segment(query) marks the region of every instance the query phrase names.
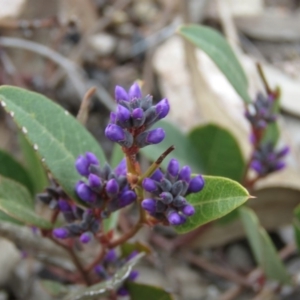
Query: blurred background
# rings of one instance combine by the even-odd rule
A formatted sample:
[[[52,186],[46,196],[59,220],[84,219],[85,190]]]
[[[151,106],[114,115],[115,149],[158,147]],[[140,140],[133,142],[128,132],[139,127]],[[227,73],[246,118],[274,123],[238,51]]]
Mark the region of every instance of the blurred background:
[[[299,154],[300,140],[300,1],[295,0],[60,0],[0,0],[0,85],[14,85],[44,94],[58,103],[75,116],[82,100],[89,88],[96,86],[96,91],[92,99],[87,127],[100,143],[109,158],[113,144],[104,137],[104,129],[109,119],[109,113],[115,106],[113,95],[115,84],[128,88],[136,79],[141,81],[144,94],[153,94],[155,102],[167,96],[171,104],[170,120],[185,133],[198,124],[214,122],[229,130],[237,139],[245,158],[250,156],[249,125],[244,117],[244,104],[214,63],[200,50],[196,50],[175,32],[182,23],[205,24],[217,29],[228,39],[243,67],[249,80],[249,91],[252,98],[263,89],[255,64],[260,62],[272,87],[279,85],[282,92],[280,125],[282,136],[281,143],[288,144],[292,149],[287,169],[275,174],[260,182],[261,194],[265,201],[252,204],[263,226],[269,231],[278,250],[293,241],[291,226],[292,212],[300,199],[300,158]],[[140,267],[142,280],[148,283],[166,287],[174,291],[178,298],[186,300],[275,299],[300,299],[296,288],[287,288],[277,293],[268,291],[258,297],[253,289],[248,290],[248,283],[239,280],[239,274],[245,275],[255,268],[255,263],[241,227],[234,222],[223,226],[214,226],[198,237],[177,239],[172,244],[165,241],[174,234],[168,231],[142,232],[139,238],[152,244],[157,251],[153,262]],[[43,277],[43,267],[39,264],[22,261],[16,246],[0,238],[0,299],[53,299],[41,289],[34,286],[32,274]],[[17,129],[0,109],[0,147],[20,158],[16,135]],[[299,277],[300,258],[296,255],[292,255],[286,265],[294,275]],[[187,248],[201,254],[202,260],[185,255]]]

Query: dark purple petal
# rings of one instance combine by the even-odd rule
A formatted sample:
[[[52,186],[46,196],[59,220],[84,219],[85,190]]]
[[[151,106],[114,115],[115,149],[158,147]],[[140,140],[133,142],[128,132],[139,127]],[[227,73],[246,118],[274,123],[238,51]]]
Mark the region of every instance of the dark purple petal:
[[[59,199],[58,204],[59,209],[63,212],[72,212],[72,208],[70,204],[68,203],[69,202],[63,199]]]
[[[94,235],[90,232],[86,232],[82,234],[81,233],[80,240],[81,242],[85,244],[90,242],[92,240],[93,236]]]
[[[131,115],[129,110],[123,106],[119,105],[117,107],[117,111],[116,116],[118,121],[123,122],[125,122],[129,120]]]
[[[176,177],[178,175],[180,167],[179,162],[175,159],[171,159],[168,165],[167,170],[170,175],[174,177]]]
[[[161,142],[165,137],[165,131],[161,128],[156,128],[156,129],[149,131],[147,136],[146,140],[148,144],[157,144]]]
[[[108,125],[105,130],[105,133],[106,137],[115,142],[120,142],[125,140],[125,133],[123,129],[119,126],[114,124],[108,124]]]
[[[195,176],[197,177],[192,178],[189,184],[188,191],[191,193],[196,193],[202,190],[204,186],[205,183],[203,177],[200,175]]]
[[[129,100],[129,98],[128,94],[124,88],[120,86],[116,86],[115,89],[115,98],[117,103],[122,100],[127,101]]]
[[[157,182],[154,180],[149,178],[145,178],[142,183],[143,188],[147,191],[151,193],[152,192],[158,191],[156,190],[158,189]]]
[[[177,225],[181,224],[181,218],[179,214],[175,211],[171,211],[171,212],[167,214],[167,218],[170,224],[173,225]]]
[[[86,152],[86,154],[85,155],[87,160],[90,165],[92,164],[95,165],[99,165],[99,161],[95,154],[94,154],[91,152]]]
[[[65,228],[57,228],[53,230],[52,233],[54,237],[60,239],[64,239],[68,237],[69,237],[69,231]]]
[[[158,118],[161,119],[167,116],[168,112],[169,114],[170,106],[168,101],[165,97],[165,99],[162,99],[156,106],[156,111],[158,115]]]
[[[123,207],[128,205],[134,202],[135,201],[137,196],[136,196],[135,192],[131,191],[127,191],[125,192],[124,192],[120,195],[119,202],[120,207]]]
[[[187,205],[185,206],[180,210],[185,214],[183,215],[190,216],[194,215],[195,211],[195,208],[191,205]]]
[[[151,179],[152,179],[159,182],[160,181],[164,178],[164,175],[160,169],[158,169],[151,175]]]
[[[136,270],[132,270],[129,275],[128,278],[128,280],[132,281],[136,280],[139,275],[139,272]]]
[[[142,119],[144,116],[144,112],[141,108],[137,108],[133,110],[132,113],[132,118],[137,119]]]
[[[115,180],[117,179],[111,179],[107,182],[106,187],[106,192],[110,194],[117,194],[119,190],[119,186],[117,181]]]
[[[100,177],[94,174],[90,174],[88,178],[89,184],[91,188],[98,188],[98,189],[102,187],[102,182]]]
[[[84,201],[89,202],[94,202],[96,200],[97,196],[91,189],[91,188],[84,183],[81,183],[77,185],[76,190],[77,195]]]
[[[125,176],[127,175],[127,171],[126,160],[127,159],[123,158],[116,168],[114,170],[115,175],[120,176]]]
[[[112,250],[109,250],[104,259],[107,262],[113,262],[117,260],[117,254],[115,250],[114,249],[110,249]]]
[[[278,162],[277,162],[274,168],[277,172],[278,171],[284,169],[286,167],[286,163],[281,161],[280,161]]]
[[[156,212],[156,201],[153,199],[144,199],[141,204],[142,208],[149,212],[154,213],[152,212]]]
[[[120,287],[117,291],[117,294],[120,296],[128,296],[129,295],[129,291],[124,287]]]
[[[135,82],[129,89],[128,94],[130,99],[137,98],[142,98],[142,93],[140,88],[138,84]]]
[[[277,158],[281,158],[287,155],[290,151],[290,147],[286,146],[277,153]]]
[[[89,172],[89,163],[87,159],[82,155],[81,155],[76,159],[75,166],[79,174],[83,176],[88,176]]]
[[[179,175],[179,179],[183,180],[187,182],[191,181],[190,180],[191,172],[191,168],[189,166],[185,166],[180,170]]]
[[[111,112],[110,115],[110,122],[114,124],[116,123],[117,117],[116,113],[115,112]]]
[[[252,164],[250,165],[252,169],[256,171],[257,173],[261,174],[263,171],[263,167],[260,161],[256,160],[254,160],[250,163]]]

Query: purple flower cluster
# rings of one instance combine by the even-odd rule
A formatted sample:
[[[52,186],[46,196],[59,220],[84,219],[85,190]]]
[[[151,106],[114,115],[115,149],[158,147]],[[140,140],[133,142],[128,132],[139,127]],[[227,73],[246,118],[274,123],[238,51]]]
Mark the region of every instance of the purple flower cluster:
[[[185,197],[186,196],[192,193],[196,193],[202,190],[204,186],[204,178],[200,175],[191,178],[191,170],[189,166],[185,166],[180,170],[179,162],[175,159],[171,159],[168,165],[166,174],[163,174],[159,169],[149,178],[145,178],[142,184],[144,189],[151,194],[151,197],[142,201],[142,207],[149,212],[152,217],[162,221],[168,221],[169,224],[174,225],[180,225],[184,223],[188,217],[193,215],[195,211],[194,207],[188,203]]]
[[[251,168],[257,172],[260,176],[264,176],[275,171],[282,170],[285,166],[285,162],[281,161],[289,152],[289,147],[285,147],[280,150],[276,150],[273,143],[266,143],[257,148],[257,149],[254,154],[251,163]]]
[[[54,229],[52,233],[55,238],[64,239],[72,237],[78,237],[82,243],[86,243],[90,242],[93,237],[98,231],[100,227],[99,220],[95,217],[90,209],[83,210],[83,209],[75,205],[70,205],[66,200],[59,200],[59,209],[63,214],[68,224],[60,228]]]
[[[112,112],[110,118],[110,124],[106,127],[105,134],[111,141],[119,143],[122,147],[132,149],[134,149],[136,153],[139,149],[148,145],[160,143],[165,138],[165,131],[161,128],[157,128],[152,130],[148,130],[152,125],[167,115],[170,109],[169,104],[167,99],[163,99],[157,104],[153,106],[152,96],[148,95],[144,97],[138,84],[134,83],[130,88],[128,92],[123,88],[119,86],[116,86],[115,91],[115,97],[117,104],[117,108],[116,112]]]
[[[124,264],[138,254],[138,252],[134,251],[128,256],[124,259],[119,257],[114,249],[111,249],[106,255],[101,265],[97,265],[94,269],[95,273],[103,280],[107,280],[108,279],[115,273],[117,269],[121,268]],[[130,294],[129,293],[125,286],[126,282],[117,290],[117,294],[120,296],[127,296]],[[135,270],[132,270],[126,280],[127,281],[134,281],[138,278],[139,272]]]
[[[85,181],[81,180],[78,182],[75,189],[78,197],[88,204],[91,208],[100,208],[103,212],[102,217],[107,216],[112,212],[115,211],[132,203],[136,200],[136,195],[134,191],[130,190],[126,176],[126,164],[125,159],[121,161],[119,165],[113,171],[107,163],[101,168],[98,160],[94,154],[88,151],[86,154],[78,157],[75,164],[77,170],[80,175],[87,177]]]
[[[255,101],[252,105],[248,107],[248,109],[245,114],[246,117],[250,122],[254,130],[256,130],[265,129],[268,123],[270,123],[276,121],[276,115],[274,112],[274,102],[275,104],[273,97],[269,96],[270,97],[265,97],[262,93],[258,93]]]

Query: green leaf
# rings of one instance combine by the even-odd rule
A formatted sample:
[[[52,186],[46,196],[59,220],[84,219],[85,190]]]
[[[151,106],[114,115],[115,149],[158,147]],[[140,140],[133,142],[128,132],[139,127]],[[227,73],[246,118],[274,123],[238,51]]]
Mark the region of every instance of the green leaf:
[[[122,150],[121,146],[115,143],[113,149],[110,161],[110,164],[112,168],[116,168],[121,161],[124,157],[124,154]]]
[[[202,161],[204,173],[211,175],[227,177],[240,182],[244,174],[245,162],[243,158],[242,153],[237,142],[230,132],[214,124],[208,124],[208,125],[196,127],[190,132],[189,137],[191,143],[197,151],[198,156],[200,156]]]
[[[232,211],[239,206],[246,202],[249,197],[248,191],[238,183],[232,180],[226,178],[209,176],[204,176],[205,185],[202,191],[190,195],[186,197],[189,203],[193,205],[196,211],[195,214],[187,219],[186,223],[175,228],[178,233],[182,234],[190,231],[204,224],[224,216]]]
[[[69,290],[68,289],[66,286],[58,282],[50,280],[40,280],[40,283],[45,291],[51,296],[54,297],[61,297],[67,294]]]
[[[300,224],[299,220],[295,219],[293,220],[294,234],[295,240],[297,247],[299,253],[300,251]]]
[[[129,275],[132,270],[134,266],[144,255],[142,252],[129,261],[121,268],[108,280],[91,286],[70,294],[65,297],[64,300],[85,300],[100,299],[100,296],[104,296],[109,291],[118,289],[123,283]]]
[[[215,30],[211,28],[206,26],[194,25],[184,25],[180,27],[178,32],[185,38],[193,44],[205,52],[214,62],[220,70],[225,76],[236,91],[241,97],[244,101],[250,103],[251,101],[248,92],[248,82],[245,74],[231,47],[224,37]]]
[[[129,283],[126,283],[126,288],[128,288],[130,294],[131,300],[142,300],[140,299],[147,300],[173,300],[173,298],[170,293],[169,293],[158,287],[143,284],[131,282],[127,282]]]
[[[45,169],[42,164],[40,160],[32,146],[27,140],[24,134],[20,133],[19,136],[19,141],[20,147],[22,152],[26,167],[34,186],[34,190],[35,194],[40,192],[44,190],[48,185],[48,180]]]
[[[29,225],[33,225],[42,228],[51,228],[52,224],[46,220],[35,214],[34,210],[34,206],[30,195],[26,188],[21,185],[13,180],[2,177],[0,177],[0,210],[11,217],[16,219],[19,221]]]
[[[198,172],[202,170],[201,163],[199,157],[190,142],[186,135],[185,135],[175,126],[169,122],[165,121],[159,121],[154,128],[160,127],[165,130],[166,136],[164,140],[160,143],[156,145],[151,145],[141,149],[141,153],[151,160],[154,161],[166,150],[173,145],[175,146],[175,150],[171,154],[172,158],[174,158],[178,160],[181,166],[188,165],[192,166],[193,172]],[[171,157],[167,157],[162,163],[162,168],[166,169],[168,163]]]
[[[95,140],[77,120],[62,108],[42,95],[19,88],[7,86],[2,86],[0,89],[0,102],[7,112],[13,115],[13,119],[26,135],[26,137],[36,150],[39,156],[50,171],[55,179],[69,196],[81,203],[74,191],[74,187],[80,176],[77,172],[74,166],[75,161],[78,156],[88,151],[93,152],[103,164],[105,160],[104,155],[99,145]]]
[[[290,278],[269,236],[265,230],[260,224],[258,219],[253,210],[249,208],[243,207],[239,209],[241,219],[243,223],[247,236],[255,258],[257,262],[264,271],[267,278],[272,279],[278,281],[283,284],[290,284]]]
[[[20,183],[25,186],[29,190],[32,195],[34,192],[33,184],[28,173],[25,168],[10,155],[4,151],[0,149],[0,175],[14,180]]]

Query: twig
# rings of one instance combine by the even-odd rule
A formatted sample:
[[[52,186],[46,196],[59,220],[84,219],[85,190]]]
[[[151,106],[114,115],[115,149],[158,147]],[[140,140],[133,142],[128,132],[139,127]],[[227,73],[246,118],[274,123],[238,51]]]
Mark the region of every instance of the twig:
[[[244,288],[244,286],[240,285],[232,288],[225,292],[220,299],[221,300],[233,300],[237,298],[242,292]],[[262,269],[258,267],[251,271],[247,277],[247,281],[251,283],[254,288],[255,288],[255,284],[258,280],[260,278],[263,276],[263,271]],[[294,244],[288,244],[287,246],[282,249],[279,253],[279,257],[283,260],[285,260],[286,259],[296,251],[296,245]]]
[[[186,258],[191,263],[199,267],[219,276],[228,280],[236,283],[244,287],[251,288],[252,288],[252,283],[248,282],[246,278],[244,278],[238,274],[235,273],[231,270],[226,269],[212,263],[198,256],[192,254],[188,254]]]
[[[77,116],[77,120],[83,125],[85,125],[88,117],[89,112],[89,108],[91,97],[95,94],[96,90],[96,88],[95,87],[91,87],[86,93],[81,103],[81,105]]]
[[[30,41],[18,38],[4,37],[0,37],[0,46],[7,47],[23,49],[34,52],[49,59],[53,61],[57,64],[65,71],[72,83],[81,100],[83,98],[87,89],[92,85],[91,82],[86,80],[84,70],[77,65],[73,62],[50,48],[35,42]],[[113,99],[102,86],[98,82],[96,95],[109,110],[114,110],[115,105]]]

